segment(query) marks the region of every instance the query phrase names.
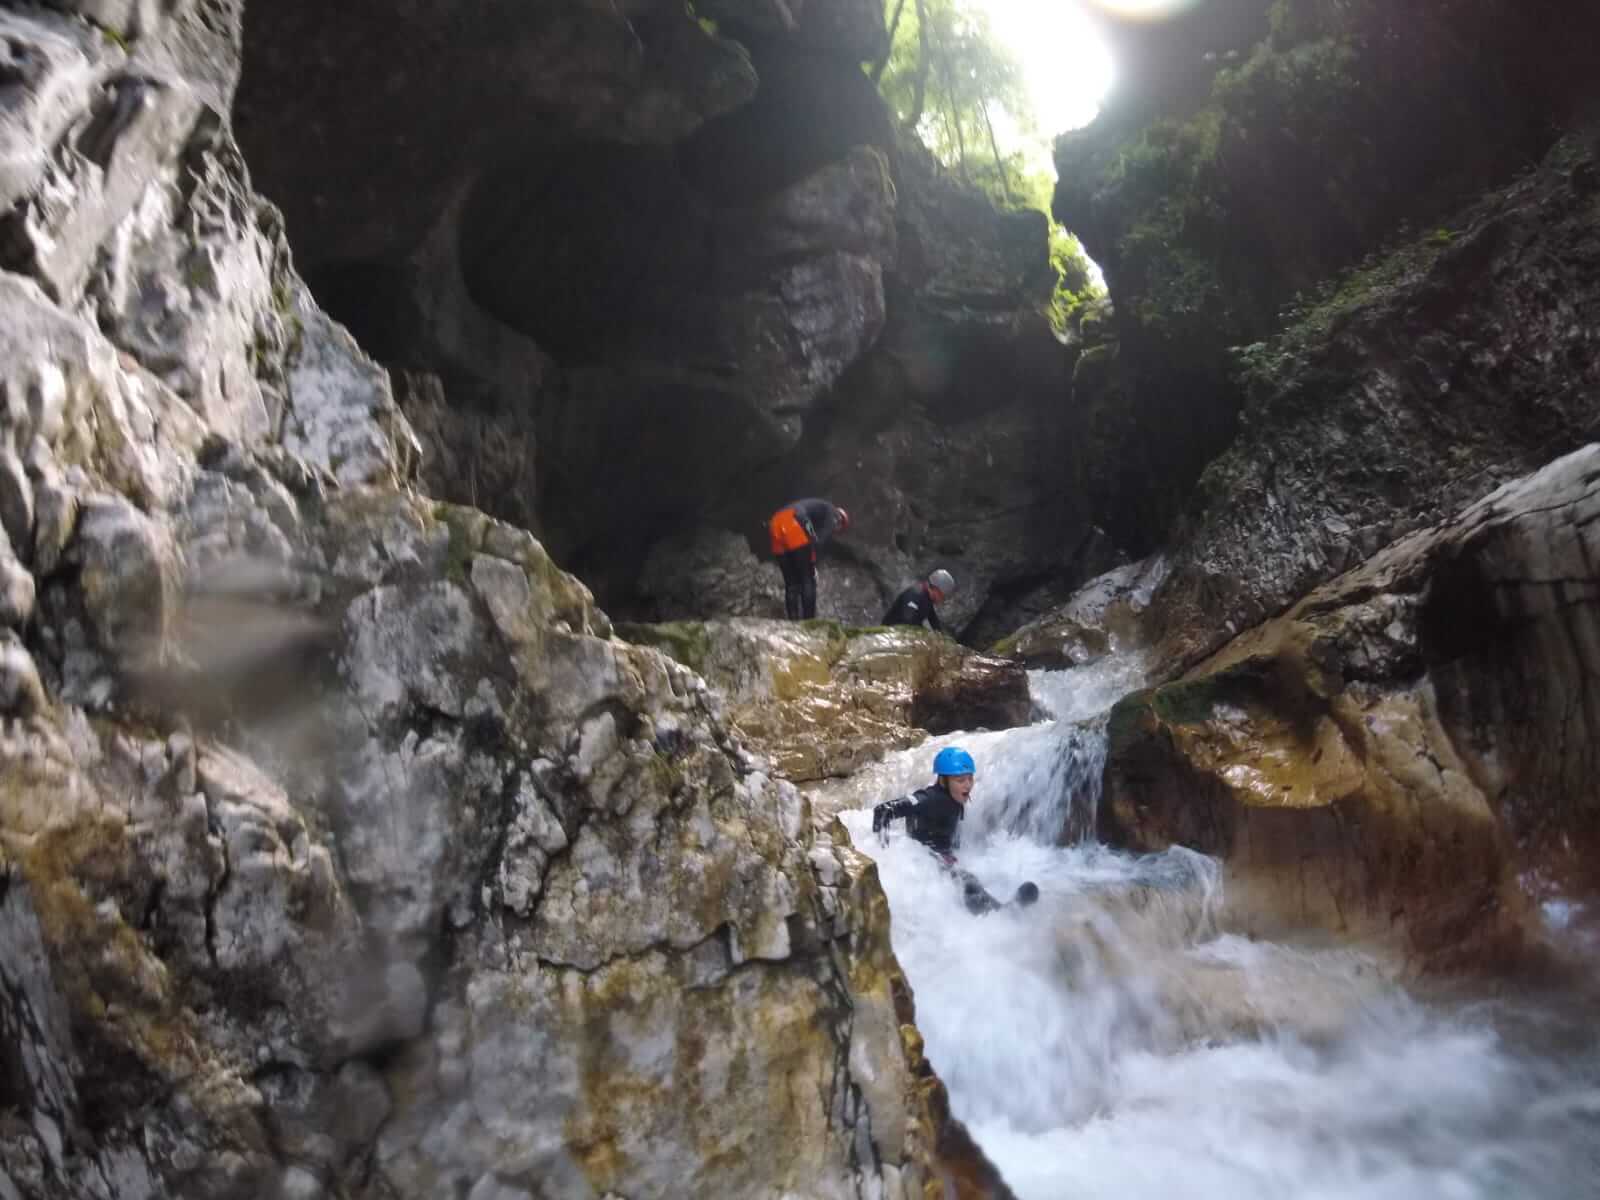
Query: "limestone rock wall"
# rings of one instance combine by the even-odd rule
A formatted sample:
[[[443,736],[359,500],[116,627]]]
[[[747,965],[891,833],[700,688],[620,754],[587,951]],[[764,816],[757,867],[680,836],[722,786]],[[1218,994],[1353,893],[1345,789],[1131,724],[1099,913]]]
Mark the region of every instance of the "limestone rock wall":
[[[763,522],[782,502],[826,494],[860,518],[834,549],[823,615],[865,624],[909,581],[942,564],[963,582],[950,608],[955,626],[1005,624],[1014,594],[1049,581],[1071,587],[1087,573],[1077,553],[1089,529],[1065,396],[1071,357],[1043,316],[1052,281],[1041,214],[1007,214],[950,180],[902,136],[861,67],[884,42],[882,5],[863,0],[751,5],[577,4],[489,2],[462,21],[449,3],[328,7],[312,0],[289,0],[250,11],[238,108],[240,136],[264,192],[278,200],[313,291],[402,382],[399,399],[422,436],[429,489],[530,527],[618,613],[639,621],[756,614],[738,580],[767,561]],[[727,571],[703,580],[698,549],[734,538],[747,549]]]
[[[1583,0],[1549,0],[1537,4],[1288,0],[1213,0],[1176,18],[1117,30],[1120,83],[1097,121],[1058,140],[1055,213],[1103,267],[1115,309],[1110,360],[1077,379],[1076,394],[1094,438],[1089,485],[1096,517],[1130,553],[1143,555],[1163,543],[1202,469],[1234,440],[1244,399],[1230,351],[1264,339],[1327,293],[1318,290],[1375,254],[1423,236],[1462,232],[1451,215],[1487,190],[1503,186],[1534,163],[1594,104],[1596,13]],[[1414,343],[1448,323],[1443,314],[1407,323],[1404,338]]]
[[[1173,527],[1172,571],[1152,603],[1173,659],[1188,662],[1413,529],[1448,517],[1475,498],[1594,437],[1600,354],[1594,331],[1600,315],[1594,218],[1600,201],[1600,144],[1588,126],[1564,138],[1535,172],[1456,215],[1445,227],[1373,264],[1279,335],[1248,350],[1241,379],[1249,393],[1240,438],[1205,469],[1192,511]]]
[[[417,443],[382,370],[314,302],[291,264],[280,215],[251,190],[226,117],[240,34],[237,10],[201,0],[177,5],[80,5],[0,11],[10,85],[0,97],[4,200],[0,281],[0,1195],[28,1200],[614,1195],[971,1196],[1006,1193],[946,1108],[909,1027],[914,1012],[888,948],[887,909],[872,873],[811,824],[803,798],[731,733],[703,679],[659,653],[618,640],[590,594],[526,531],[414,491]]]
[[[1593,519],[1600,496],[1600,446],[1591,445],[1500,489],[1440,526],[1402,540],[1232,643],[1179,680],[1126,699],[1114,711],[1102,832],[1114,842],[1148,849],[1181,842],[1227,860],[1226,904],[1241,927],[1272,936],[1313,929],[1397,947],[1419,968],[1504,964],[1546,954],[1577,957],[1591,952],[1600,933],[1593,916],[1600,823],[1595,790],[1594,737],[1600,716],[1587,682],[1596,668],[1597,577]]]

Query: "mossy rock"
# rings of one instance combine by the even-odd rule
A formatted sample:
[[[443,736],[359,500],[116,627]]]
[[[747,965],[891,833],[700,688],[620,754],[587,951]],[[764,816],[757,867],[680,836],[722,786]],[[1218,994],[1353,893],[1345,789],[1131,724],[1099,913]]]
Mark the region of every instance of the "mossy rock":
[[[687,621],[657,623],[618,623],[615,627],[616,635],[627,641],[656,649],[698,673],[704,674],[711,650],[711,634],[705,622]]]

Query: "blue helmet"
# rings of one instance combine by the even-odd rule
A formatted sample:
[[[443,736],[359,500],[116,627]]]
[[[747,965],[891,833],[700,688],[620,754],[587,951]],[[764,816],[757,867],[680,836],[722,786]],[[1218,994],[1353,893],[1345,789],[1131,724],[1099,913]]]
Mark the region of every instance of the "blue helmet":
[[[952,746],[941,750],[934,759],[933,768],[936,776],[957,776],[975,773],[975,764],[971,755],[963,749]]]

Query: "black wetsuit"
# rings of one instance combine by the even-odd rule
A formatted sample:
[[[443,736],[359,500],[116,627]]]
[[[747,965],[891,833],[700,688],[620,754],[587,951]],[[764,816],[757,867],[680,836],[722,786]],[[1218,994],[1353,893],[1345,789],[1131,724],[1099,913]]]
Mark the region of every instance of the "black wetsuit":
[[[942,631],[943,627],[925,583],[918,583],[907,588],[898,595],[885,614],[881,623],[886,626],[905,625],[922,625],[925,621],[929,628],[935,631]]]
[[[965,906],[972,914],[981,915],[1006,907],[1004,903],[990,894],[977,877],[957,864],[954,851],[959,842],[959,826],[964,817],[964,808],[940,784],[935,783],[908,796],[874,806],[873,831],[882,831],[893,820],[905,818],[909,834],[936,854],[961,888]],[[1033,904],[1038,896],[1038,887],[1028,882],[1017,892],[1016,902],[1024,907]]]
[[[874,830],[880,830],[896,819],[905,819],[910,835],[943,858],[950,859],[959,840],[959,825],[964,816],[964,808],[937,782],[904,797],[877,805],[874,810]]]

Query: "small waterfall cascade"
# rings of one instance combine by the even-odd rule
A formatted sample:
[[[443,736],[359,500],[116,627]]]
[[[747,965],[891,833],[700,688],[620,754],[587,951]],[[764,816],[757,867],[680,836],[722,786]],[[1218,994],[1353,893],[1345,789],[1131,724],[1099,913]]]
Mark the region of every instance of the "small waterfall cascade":
[[[1093,839],[1110,703],[1142,682],[1141,663],[1121,654],[1071,671],[1033,673],[1033,689],[1044,719],[1026,728],[947,735],[890,758],[826,790],[859,849],[875,858],[892,909],[894,949],[913,986],[926,1052],[950,1090],[952,1105],[1022,1200],[1347,1200],[1570,1200],[1600,1196],[1600,1042],[1590,1010],[1571,997],[1416,994],[1401,986],[1388,965],[1351,948],[1252,941],[1218,928],[1221,864],[1182,847],[1149,856],[1118,852]],[[963,828],[960,862],[1003,899],[1025,880],[1037,882],[1042,896],[1035,906],[973,917],[944,869],[897,826],[885,842],[871,833],[871,805],[925,785],[934,753],[948,743],[967,747],[978,763],[977,783]]]

